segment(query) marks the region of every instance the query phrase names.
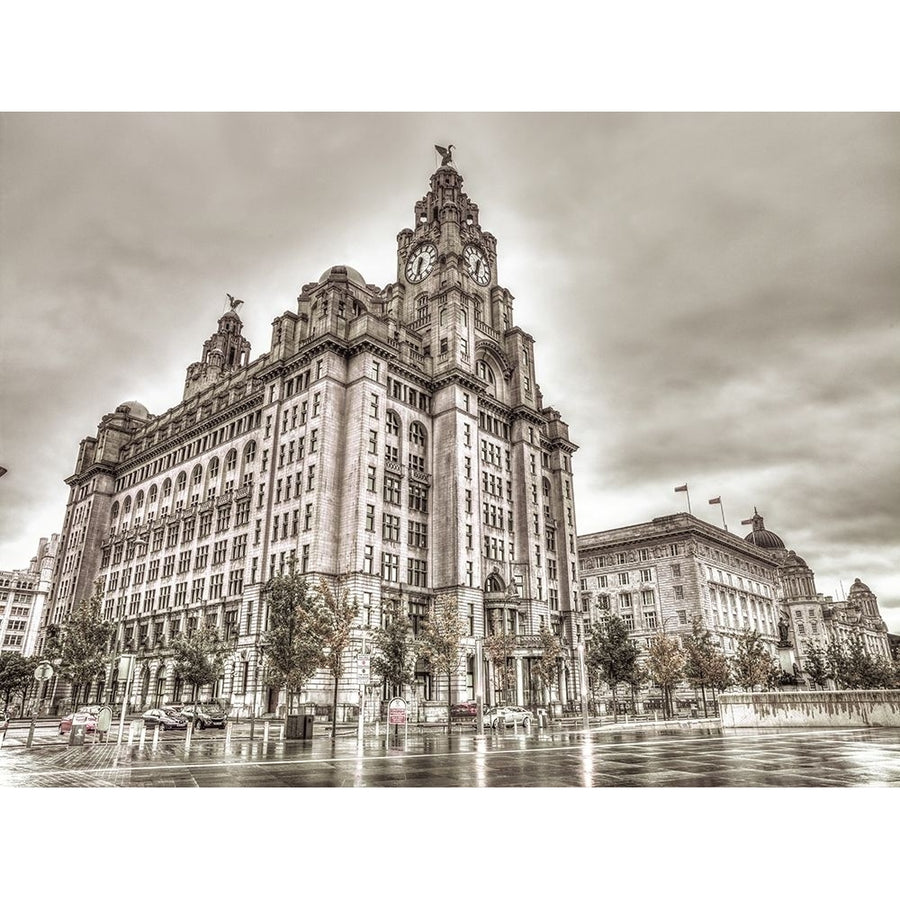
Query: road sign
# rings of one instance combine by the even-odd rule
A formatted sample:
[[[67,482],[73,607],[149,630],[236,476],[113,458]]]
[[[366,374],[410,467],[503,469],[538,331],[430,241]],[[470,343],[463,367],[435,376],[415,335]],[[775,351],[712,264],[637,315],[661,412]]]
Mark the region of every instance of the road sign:
[[[371,674],[371,654],[363,654],[361,653],[357,655],[358,671],[358,679],[360,684],[367,684],[370,682]]]
[[[131,676],[134,666],[135,660],[135,656],[131,655],[123,655],[119,657],[118,668],[118,681],[126,682],[127,683]]]
[[[388,725],[405,725],[407,721],[407,706],[406,701],[401,698],[394,698],[389,702],[388,713]]]
[[[41,662],[34,671],[34,679],[41,682],[51,679],[54,673],[53,667],[47,662]]]

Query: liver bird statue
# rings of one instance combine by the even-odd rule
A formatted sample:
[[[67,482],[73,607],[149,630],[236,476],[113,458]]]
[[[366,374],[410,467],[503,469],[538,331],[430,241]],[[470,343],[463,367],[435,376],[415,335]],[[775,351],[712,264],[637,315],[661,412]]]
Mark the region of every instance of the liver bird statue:
[[[442,147],[438,145],[434,145],[435,149],[441,156],[441,166],[452,165],[452,150],[454,149],[454,145],[450,144],[447,148]]]

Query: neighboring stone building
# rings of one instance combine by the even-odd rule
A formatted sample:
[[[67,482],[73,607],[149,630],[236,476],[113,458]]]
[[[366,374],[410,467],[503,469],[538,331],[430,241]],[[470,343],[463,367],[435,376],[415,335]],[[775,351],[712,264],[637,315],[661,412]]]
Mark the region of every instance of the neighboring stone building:
[[[53,567],[59,543],[59,536],[54,534],[50,539],[41,538],[36,556],[31,560],[28,569],[0,572],[0,651],[18,652],[25,656],[32,656],[36,651],[43,610],[51,589]]]
[[[693,620],[699,617],[727,656],[732,654],[741,631],[748,628],[757,630],[774,657],[778,641],[777,564],[768,551],[689,514],[683,513],[654,519],[650,522],[578,536],[582,593],[595,618],[613,613],[623,619],[641,648],[648,646],[654,635],[664,632],[682,637],[691,633]]]
[[[655,519],[651,522],[578,537],[582,591],[595,616],[613,613],[625,619],[639,645],[645,645],[661,630],[677,634],[690,634],[692,619],[698,615],[726,655],[733,653],[740,631],[756,629],[786,675],[801,675],[807,646],[812,643],[823,647],[833,639],[845,644],[858,637],[871,655],[891,658],[886,629],[872,591],[857,578],[846,601],[835,601],[816,592],[814,572],[778,535],[766,529],[763,517],[754,509],[754,515],[743,523],[753,527],[743,539],[685,513]]]
[[[155,417],[139,402],[127,402],[102,419],[96,436],[83,439],[72,477],[50,622],[61,623],[101,579],[104,615],[117,624],[116,650],[133,649],[140,655],[133,697],[139,706],[182,698],[187,691],[175,678],[169,647],[173,636],[212,621],[235,648],[214,691],[242,709],[275,712],[279,694],[266,687],[262,642],[266,626],[264,583],[294,560],[300,571],[346,589],[361,605],[355,648],[349,655],[340,701],[356,702],[358,653],[366,628],[380,625],[384,600],[398,600],[416,628],[431,607],[449,598],[456,602],[467,638],[452,698],[473,697],[475,638],[498,628],[517,635],[517,700],[533,700],[531,667],[541,626],[551,627],[571,646],[582,637],[584,611],[578,594],[574,494],[568,429],[557,411],[545,405],[537,382],[533,338],[513,323],[513,295],[499,283],[496,240],[480,226],[478,208],[462,190],[463,180],[451,163],[436,170],[425,198],[415,204],[414,228],[398,235],[397,281],[379,289],[350,267],[336,265],[302,288],[295,308],[274,319],[270,350],[253,361],[233,297],[197,362],[188,367],[182,403]],[[420,660],[416,666],[418,699],[441,699],[447,688]],[[87,688],[86,698],[122,699],[112,669],[105,681]],[[310,685],[307,698],[330,703],[332,682],[324,674]],[[563,701],[578,689],[573,677],[561,677],[557,694]]]

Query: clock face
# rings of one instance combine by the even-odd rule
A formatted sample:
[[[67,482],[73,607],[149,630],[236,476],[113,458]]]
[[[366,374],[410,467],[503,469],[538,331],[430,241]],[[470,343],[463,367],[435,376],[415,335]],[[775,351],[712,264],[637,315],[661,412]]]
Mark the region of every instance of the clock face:
[[[406,280],[411,283],[417,283],[423,280],[433,269],[437,259],[437,250],[433,243],[425,243],[420,245],[409,255],[405,269]]]
[[[466,269],[472,278],[480,285],[486,285],[489,281],[491,276],[489,263],[485,254],[481,249],[473,245],[469,245],[464,249],[463,258]]]

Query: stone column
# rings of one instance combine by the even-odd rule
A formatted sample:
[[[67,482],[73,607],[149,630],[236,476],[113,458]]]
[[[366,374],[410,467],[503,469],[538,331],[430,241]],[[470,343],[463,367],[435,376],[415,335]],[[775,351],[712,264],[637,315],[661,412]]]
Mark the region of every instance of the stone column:
[[[524,705],[524,676],[523,669],[524,667],[522,658],[517,657],[515,660],[516,696],[516,705]]]

